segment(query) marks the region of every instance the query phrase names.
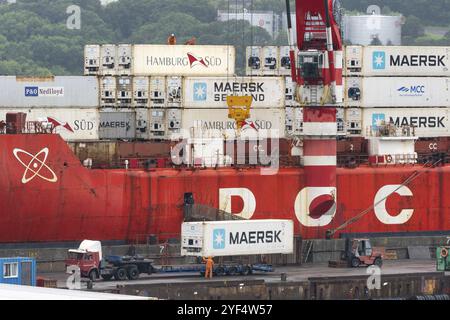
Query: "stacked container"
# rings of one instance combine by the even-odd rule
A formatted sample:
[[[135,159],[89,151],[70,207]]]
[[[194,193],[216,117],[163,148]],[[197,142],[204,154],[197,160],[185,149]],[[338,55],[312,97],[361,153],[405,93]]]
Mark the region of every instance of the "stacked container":
[[[449,129],[450,125],[448,112],[450,103],[450,47],[429,47],[371,46],[367,47],[355,46],[347,46],[344,71],[345,77],[345,104],[351,111],[347,112],[347,129],[353,133],[359,132],[355,129],[361,122],[361,133],[367,137],[373,136],[382,124],[392,123],[398,128],[404,130],[408,127],[412,127],[415,135],[420,138],[428,138],[449,136]]]

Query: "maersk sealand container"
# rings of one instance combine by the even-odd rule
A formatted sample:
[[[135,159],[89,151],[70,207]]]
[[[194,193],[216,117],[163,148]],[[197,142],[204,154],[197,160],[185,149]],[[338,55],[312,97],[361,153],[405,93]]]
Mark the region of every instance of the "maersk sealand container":
[[[75,108],[97,108],[99,104],[99,86],[97,77],[73,76],[37,77],[28,77],[2,76],[0,79],[0,107],[13,108],[31,108],[35,107],[58,108],[72,107]]]

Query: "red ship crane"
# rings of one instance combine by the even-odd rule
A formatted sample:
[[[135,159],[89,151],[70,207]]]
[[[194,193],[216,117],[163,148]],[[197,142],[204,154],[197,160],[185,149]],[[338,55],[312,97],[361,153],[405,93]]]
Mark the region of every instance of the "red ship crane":
[[[336,110],[337,105],[342,102],[342,85],[342,41],[338,22],[339,0],[296,0],[296,25],[297,29],[296,42],[297,48],[294,47],[290,9],[290,1],[286,0],[287,14],[289,33],[289,40],[293,82],[295,83],[296,100],[305,108],[303,113],[304,121],[303,129],[304,139],[304,163],[306,191],[301,200],[302,209],[308,213],[310,226],[322,227],[328,225],[332,220],[336,212],[337,191],[336,186],[336,160],[337,144],[336,139],[337,133]]]

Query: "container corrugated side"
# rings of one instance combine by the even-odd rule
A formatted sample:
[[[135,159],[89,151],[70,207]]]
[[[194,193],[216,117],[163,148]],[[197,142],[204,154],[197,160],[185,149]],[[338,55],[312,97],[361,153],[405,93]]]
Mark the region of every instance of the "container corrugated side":
[[[265,108],[269,109],[282,108],[285,106],[285,82],[283,78],[279,77],[219,77],[221,78],[189,77],[184,79],[183,92],[184,108],[204,108],[215,109],[213,108],[223,109],[228,108],[227,101],[227,96],[232,95],[251,95],[253,98],[252,108]]]
[[[450,76],[450,47],[412,46],[369,46],[363,48],[363,63],[362,74],[365,76]]]
[[[6,119],[6,114],[9,113],[23,112],[27,114],[27,122],[35,121],[51,123],[49,121],[55,120],[55,123],[61,123],[55,129],[55,133],[60,134],[63,139],[67,141],[94,140],[98,140],[99,114],[98,109],[94,108],[86,108],[82,109],[78,108],[40,108],[20,109],[0,108],[0,119]]]
[[[128,111],[118,112],[110,111],[112,112],[100,112],[100,118],[99,133],[100,139],[135,139],[136,135],[136,113],[132,111]]]
[[[364,78],[346,78],[346,105],[350,106],[373,107],[445,107],[450,105],[450,78],[442,77],[366,77]],[[351,95],[355,92],[354,88],[360,89],[360,100],[352,100]]]
[[[43,78],[33,77],[0,76],[0,88],[2,88],[2,92],[0,96],[0,107],[16,107],[20,108],[39,107],[72,107],[76,108],[93,107],[97,107],[99,103],[99,86],[97,77],[75,76],[67,76]]]
[[[133,54],[133,62],[132,74],[139,76],[156,76],[160,75],[175,76],[221,76],[234,75],[235,71],[235,48],[231,46],[192,46],[178,45],[174,46],[162,45],[134,45]]]
[[[182,128],[181,132],[184,137],[192,137],[197,138],[199,137],[212,138],[216,137],[231,138],[238,136],[237,126],[235,120],[228,118],[228,109],[182,109]],[[256,138],[264,137],[285,138],[285,109],[255,109],[250,111],[250,117],[243,126],[240,133],[241,137]]]
[[[370,108],[362,109],[363,128],[362,133],[366,135],[370,135],[370,127],[382,125],[383,121],[385,123],[393,122],[397,127],[408,126],[414,126],[416,136],[422,138],[450,136],[449,108],[429,108],[425,109],[419,108]]]

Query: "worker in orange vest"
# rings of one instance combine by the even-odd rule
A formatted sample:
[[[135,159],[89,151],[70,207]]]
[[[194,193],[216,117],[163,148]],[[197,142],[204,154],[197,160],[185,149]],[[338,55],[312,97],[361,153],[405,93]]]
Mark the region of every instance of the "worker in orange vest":
[[[169,46],[170,45],[176,45],[177,41],[175,35],[176,34],[171,34],[168,38],[167,42]]]
[[[209,258],[203,258],[203,262],[206,263],[205,278],[212,278],[213,276],[213,271],[214,261],[212,257],[207,257]]]

